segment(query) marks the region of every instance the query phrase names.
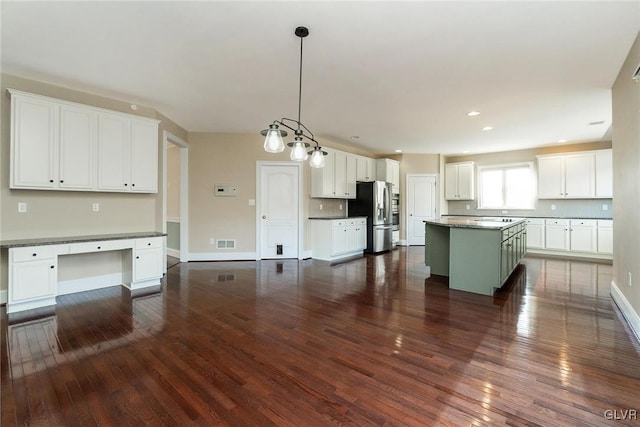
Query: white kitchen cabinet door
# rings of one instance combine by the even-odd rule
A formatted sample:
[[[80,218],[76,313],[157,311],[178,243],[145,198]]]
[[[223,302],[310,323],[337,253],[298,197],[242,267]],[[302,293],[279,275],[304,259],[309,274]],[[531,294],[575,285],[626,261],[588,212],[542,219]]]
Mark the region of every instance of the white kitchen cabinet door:
[[[613,254],[613,231],[612,220],[597,220],[597,252],[604,254]]]
[[[48,259],[39,259],[34,261],[14,262],[10,262],[8,306],[10,306],[15,303],[45,298],[54,298],[56,290],[56,270],[57,262],[55,257]]]
[[[551,157],[538,157],[538,198],[543,199],[557,199],[564,198],[564,159],[559,156],[555,156]]]
[[[57,186],[57,174],[58,116],[59,109],[56,103],[41,99],[17,95],[12,93],[11,104],[11,161],[10,188],[50,189]]]
[[[567,155],[564,157],[565,165],[565,198],[591,198],[595,197],[595,157],[593,152]]]
[[[611,148],[606,150],[599,150],[595,152],[595,197],[598,198],[613,198],[612,167],[612,152]]]
[[[461,163],[450,163],[445,165],[445,196],[446,200],[474,200],[475,197],[474,162],[463,162]]]
[[[334,190],[335,174],[335,155],[336,151],[329,148],[324,148],[322,149],[328,153],[325,157],[325,166],[322,168],[311,168],[311,197],[322,198],[335,198]]]
[[[335,197],[342,198],[346,198],[347,194],[347,179],[346,175],[347,161],[347,153],[340,151],[335,151],[334,188],[334,193]]]
[[[368,182],[376,180],[376,163],[375,159],[370,158],[363,156],[356,156],[356,181]]]
[[[356,199],[356,185],[357,181],[356,174],[357,168],[356,164],[357,160],[355,155],[351,154],[347,154],[346,158],[345,171],[345,181],[346,199]]]
[[[399,162],[394,159],[377,159],[376,171],[377,179],[383,181],[388,182],[392,184],[392,193],[396,194],[400,192],[399,183],[400,182],[399,175]]]
[[[545,223],[543,219],[528,219],[526,228],[527,234],[527,248],[536,249],[543,249],[545,246]]]
[[[559,220],[545,220],[545,249],[558,250],[563,250],[568,251],[570,248],[570,241],[569,220],[557,219]]]
[[[337,255],[345,253],[347,250],[347,230],[346,225],[343,221],[338,224],[334,224],[332,228],[332,242],[331,255]]]
[[[133,281],[137,282],[162,277],[163,262],[162,248],[151,248],[149,249],[136,249],[134,252],[134,266]]]
[[[130,190],[136,192],[157,193],[158,167],[158,128],[156,123],[143,121],[137,121],[133,120],[131,123],[131,138],[130,142],[131,150],[131,167]]]
[[[580,252],[596,252],[597,246],[597,229],[595,220],[570,220],[570,250]]]
[[[95,112],[86,108],[81,108],[62,104],[60,108],[60,126],[58,186],[65,189],[86,190],[91,190],[95,187],[96,165],[96,136],[97,116]]]
[[[99,113],[98,130],[98,189],[105,191],[128,191],[130,182],[130,133],[129,120],[124,116]]]

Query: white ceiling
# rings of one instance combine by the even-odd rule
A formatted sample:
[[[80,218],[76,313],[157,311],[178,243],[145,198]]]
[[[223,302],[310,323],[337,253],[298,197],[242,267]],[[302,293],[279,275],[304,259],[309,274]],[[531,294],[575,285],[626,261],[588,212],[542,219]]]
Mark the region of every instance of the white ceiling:
[[[364,147],[375,153],[389,153],[398,148],[407,153],[436,153],[489,152],[553,144],[560,139],[581,142],[609,139],[612,113],[610,89],[640,27],[640,1],[540,2],[361,2],[239,2],[1,2],[2,71],[153,107],[189,131],[257,133],[275,119],[297,116],[299,40],[293,33],[295,26],[309,26],[310,36],[304,40],[304,76],[302,122],[318,136]],[[478,117],[465,116],[471,109],[482,112]],[[494,131],[482,132],[483,126],[494,126]],[[589,122],[602,120],[603,125],[589,126]]]

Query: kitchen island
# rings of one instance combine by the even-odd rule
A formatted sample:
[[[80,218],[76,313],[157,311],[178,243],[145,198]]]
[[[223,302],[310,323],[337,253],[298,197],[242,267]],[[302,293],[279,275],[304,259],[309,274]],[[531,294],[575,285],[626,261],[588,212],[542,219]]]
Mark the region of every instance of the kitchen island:
[[[425,221],[425,264],[430,267],[432,275],[449,276],[449,288],[487,295],[491,295],[504,284],[526,252],[526,219],[512,218],[507,219],[493,218],[470,218],[450,217]]]

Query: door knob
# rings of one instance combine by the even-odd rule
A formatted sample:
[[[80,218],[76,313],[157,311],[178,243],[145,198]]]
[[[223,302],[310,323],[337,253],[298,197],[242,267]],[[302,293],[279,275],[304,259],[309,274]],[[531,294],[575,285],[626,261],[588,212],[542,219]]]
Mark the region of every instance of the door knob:
[[[264,215],[263,214],[262,219],[266,219],[266,215]]]

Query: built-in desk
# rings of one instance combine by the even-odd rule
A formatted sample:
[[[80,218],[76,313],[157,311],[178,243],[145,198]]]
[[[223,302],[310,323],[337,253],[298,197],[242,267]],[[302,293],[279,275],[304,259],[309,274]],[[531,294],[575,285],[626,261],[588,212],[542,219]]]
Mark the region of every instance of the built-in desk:
[[[26,239],[0,242],[0,249],[8,252],[8,289],[7,314],[56,304],[56,296],[76,292],[96,289],[120,284],[132,290],[158,285],[163,274],[163,233],[153,232],[143,232],[56,238]],[[98,281],[89,273],[86,279],[71,280],[63,286],[59,282],[58,266],[65,256],[105,252],[118,251],[122,257],[121,270],[118,274],[108,276]]]

